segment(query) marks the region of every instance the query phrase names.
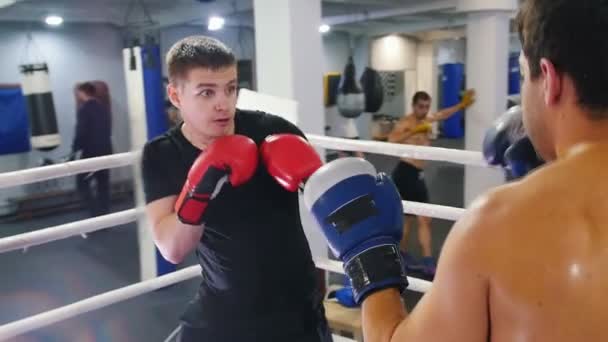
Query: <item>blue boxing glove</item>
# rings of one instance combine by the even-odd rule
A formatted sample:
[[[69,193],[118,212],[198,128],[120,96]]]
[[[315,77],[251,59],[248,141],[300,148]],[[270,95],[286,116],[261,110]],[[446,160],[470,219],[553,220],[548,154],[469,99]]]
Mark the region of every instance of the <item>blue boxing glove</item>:
[[[523,177],[531,171],[544,164],[544,162],[538,155],[529,137],[525,136],[514,143],[509,147],[505,153],[504,158],[512,177],[517,178]]]
[[[483,142],[483,154],[488,164],[498,166],[507,166],[504,156],[508,148],[516,141],[522,138],[526,135],[522,119],[522,110],[520,106],[514,106],[497,118],[492,125],[486,132]]]
[[[483,154],[488,164],[503,167],[507,173],[507,177],[510,181],[524,176],[529,172],[544,163],[537,155],[532,144],[525,131],[522,116],[522,110],[520,106],[514,106],[500,116],[486,132],[483,143]]]
[[[359,305],[368,294],[379,290],[393,287],[403,291],[408,287],[407,278],[401,259],[399,244],[402,236],[403,218],[403,209],[400,196],[393,182],[384,174],[377,174],[375,168],[368,161],[358,158],[341,158],[325,165],[316,171],[308,180],[304,188],[304,202],[323,232],[334,255],[343,261],[345,272],[350,279],[355,300]]]

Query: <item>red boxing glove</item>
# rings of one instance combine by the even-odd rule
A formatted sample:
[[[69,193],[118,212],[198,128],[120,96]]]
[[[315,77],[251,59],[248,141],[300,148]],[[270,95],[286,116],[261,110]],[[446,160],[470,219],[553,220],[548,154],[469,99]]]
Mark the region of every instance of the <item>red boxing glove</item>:
[[[261,147],[261,153],[263,161],[269,172],[285,189],[292,192],[297,191],[299,185],[311,176],[323,163],[319,156],[311,145],[303,138],[297,135],[289,134],[281,134],[277,135],[272,135],[267,137]]]
[[[254,175],[258,162],[258,152],[256,143],[249,138],[241,135],[231,135],[219,138],[212,143],[195,161],[191,167],[181,193],[175,204],[175,210],[179,219],[183,223],[191,225],[200,225],[203,221],[203,215],[210,201],[215,198],[227,180],[234,186],[238,186],[246,182]]]

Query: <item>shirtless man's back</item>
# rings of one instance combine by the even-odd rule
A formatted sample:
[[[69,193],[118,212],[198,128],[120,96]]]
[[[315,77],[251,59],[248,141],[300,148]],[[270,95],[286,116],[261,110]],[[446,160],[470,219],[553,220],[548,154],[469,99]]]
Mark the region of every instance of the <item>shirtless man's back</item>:
[[[598,341],[607,339],[606,323],[608,319],[608,233],[608,180],[605,169],[608,165],[608,143],[584,147],[562,160],[542,169],[521,181],[499,190],[491,196],[491,202],[486,204],[485,217],[488,243],[480,260],[484,260],[483,269],[487,270],[489,282],[489,312],[492,341]]]

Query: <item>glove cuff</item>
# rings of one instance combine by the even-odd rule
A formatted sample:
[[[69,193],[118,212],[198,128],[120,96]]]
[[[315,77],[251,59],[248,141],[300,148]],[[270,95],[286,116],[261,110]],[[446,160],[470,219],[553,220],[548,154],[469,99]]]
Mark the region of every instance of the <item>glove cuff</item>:
[[[393,244],[384,244],[371,247],[355,255],[344,263],[345,272],[350,278],[353,290],[355,300],[359,305],[370,294],[388,288],[396,288],[401,292],[405,291],[408,285],[407,277],[398,246]]]

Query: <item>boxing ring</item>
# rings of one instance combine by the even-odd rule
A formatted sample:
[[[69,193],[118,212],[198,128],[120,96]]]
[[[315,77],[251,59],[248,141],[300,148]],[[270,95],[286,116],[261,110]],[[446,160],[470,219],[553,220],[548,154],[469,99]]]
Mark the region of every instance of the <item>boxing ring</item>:
[[[15,337],[71,318],[92,311],[154,291],[201,275],[201,268],[197,265],[111,291],[0,326],[0,341]],[[488,167],[480,152],[476,152],[441,148],[333,138],[322,136],[308,135],[310,142],[316,147],[324,149],[337,149],[347,151],[359,151],[370,153],[435,161],[441,161],[481,167]],[[35,246],[89,233],[136,221],[144,214],[143,208],[134,208],[97,217],[55,226],[27,233],[15,235],[0,239],[0,253],[30,248]],[[141,151],[135,151],[107,156],[75,161],[0,174],[0,189],[88,172],[134,165],[140,162]],[[437,218],[454,221],[459,219],[465,210],[460,208],[403,201],[403,213]],[[344,274],[342,263],[328,258],[314,258],[317,268],[330,272]],[[410,284],[408,290],[423,293],[431,289],[432,283],[424,280],[408,277]],[[335,341],[351,341],[335,335]]]

